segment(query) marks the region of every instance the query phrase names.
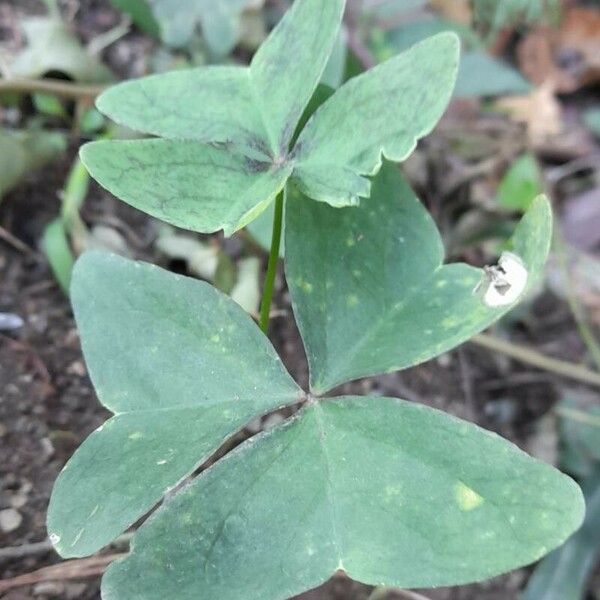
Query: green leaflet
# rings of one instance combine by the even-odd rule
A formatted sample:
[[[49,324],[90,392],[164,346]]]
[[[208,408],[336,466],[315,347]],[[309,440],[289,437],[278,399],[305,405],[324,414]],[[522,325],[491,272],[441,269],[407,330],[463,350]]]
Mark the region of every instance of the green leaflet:
[[[234,66],[211,66],[200,68],[178,70],[118,84],[105,91],[97,100],[98,109],[116,122],[141,132],[167,138],[227,143],[233,140],[238,148],[259,150],[267,157],[269,153],[265,129],[258,109],[253,103],[248,69]]]
[[[338,37],[345,0],[297,0],[257,52],[249,67],[212,67],[175,72],[124,83],[107,90],[98,100],[98,109],[122,125],[168,139],[151,146],[138,142],[122,147],[123,142],[92,143],[85,147],[83,159],[100,183],[125,201],[166,221],[195,231],[212,232],[222,228],[229,235],[260,215],[291,173],[310,197],[338,206],[353,205],[369,194],[369,181],[363,177],[378,170],[382,152],[396,160],[404,160],[413,149],[417,139],[430,131],[440,117],[450,97],[455,80],[458,57],[458,40],[452,33],[436,36],[341,87],[313,116],[294,149],[295,132],[327,64]],[[219,174],[198,170],[190,155],[209,156]],[[158,164],[164,171],[161,177],[147,177]],[[228,168],[233,172],[230,188],[224,174]],[[118,167],[117,157],[124,158],[124,168]],[[250,190],[240,198],[239,190]],[[140,181],[140,190],[132,181]]]
[[[320,203],[309,202],[297,189],[290,188],[286,210],[286,274],[296,317],[306,350],[311,372],[311,389],[320,394],[343,382],[361,377],[405,368],[425,361],[458,345],[499,319],[509,308],[488,308],[473,291],[483,274],[481,270],[462,264],[443,265],[443,248],[439,234],[433,222],[397,169],[387,162],[374,180],[371,198],[362,202],[360,207],[340,211]],[[521,257],[529,272],[529,286],[533,285],[540,275],[547,256],[552,232],[550,207],[546,199],[539,196],[519,226],[512,241],[514,251]]]
[[[207,233],[223,229],[227,236],[244,226],[264,210],[282,188],[292,168],[285,164],[280,167],[235,152],[231,149],[206,145],[193,141],[152,139],[115,142],[101,141],[86,145],[81,150],[81,158],[91,175],[110,191],[131,205],[173,225]]]
[[[338,568],[361,582],[405,588],[450,585],[480,580],[533,561],[564,541],[581,523],[584,508],[581,492],[574,482],[551,467],[534,460],[500,437],[432,409],[398,400],[347,397],[308,405],[292,421],[245,443],[207,471],[160,510],[136,534],[131,555],[111,565],[101,585],[104,600],[133,600],[218,598],[274,600],[294,596],[327,580]]]
[[[295,176],[303,192],[310,197],[335,205],[357,204],[359,196],[369,196],[369,181],[359,176],[375,174],[380,169],[382,154],[391,160],[399,162],[407,158],[415,148],[417,140],[429,133],[444,111],[449,101],[456,78],[459,56],[459,39],[454,33],[442,33],[416,45],[364,74],[350,80],[317,110],[298,139],[294,155],[296,163]]]
[[[55,485],[49,508],[48,529],[56,550],[64,557],[89,555],[108,543],[150,509],[167,492],[205,460],[224,440],[255,416],[297,401],[302,393],[289,376],[266,338],[238,305],[208,284],[168,273],[159,268],[99,252],[88,252],[76,263],[71,294],[88,368],[100,401],[116,415],[86,440],[64,468]]]
[[[256,53],[250,66],[251,84],[268,132],[271,145],[275,158],[284,159],[287,154],[288,146],[298,123],[322,76],[337,38],[346,0],[331,0],[327,2],[320,0],[301,0],[294,4]]]

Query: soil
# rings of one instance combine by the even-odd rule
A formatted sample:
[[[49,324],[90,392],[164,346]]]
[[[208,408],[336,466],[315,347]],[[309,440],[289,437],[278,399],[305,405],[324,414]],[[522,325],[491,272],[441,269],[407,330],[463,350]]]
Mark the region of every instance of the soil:
[[[0,510],[13,507],[23,520],[14,531],[0,534],[1,548],[46,540],[45,514],[53,481],[75,448],[109,416],[97,401],[87,374],[68,299],[61,293],[38,246],[44,226],[59,213],[59,193],[78,146],[77,140],[69,152],[54,164],[32,175],[0,203],[0,225],[31,250],[0,240],[0,311],[19,315],[25,323],[15,331],[0,333]],[[556,439],[549,437],[545,426],[554,404],[561,398],[565,381],[468,344],[417,368],[342,386],[342,393],[377,394],[400,397],[430,405],[490,429],[545,460],[556,461]],[[511,329],[512,338],[548,354],[577,362],[584,359],[584,350],[566,303],[547,292],[540,294],[524,319],[518,319]],[[133,257],[169,266],[153,247],[157,222],[117,201],[93,184],[82,215],[87,223],[118,223]],[[283,281],[281,277],[275,303],[281,314],[273,322],[272,339],[290,373],[304,386],[308,380],[306,363]],[[481,584],[421,592],[433,600],[515,600],[530,572],[526,568]],[[1,597],[7,600],[58,598],[88,600],[99,599],[99,577],[68,581],[60,581],[17,588]],[[338,576],[324,586],[298,597],[304,600],[364,600],[372,589]],[[107,30],[119,19],[103,2],[83,2],[75,22],[84,37],[91,37],[98,29]],[[50,550],[16,558],[0,558],[0,579],[6,579],[61,562],[57,555]],[[127,64],[139,64],[126,58],[144,53],[147,43],[134,35],[117,44],[106,56],[120,74]],[[20,12],[39,12],[39,2],[7,2],[7,6]],[[442,229],[449,218],[447,210],[431,207]],[[444,142],[433,139],[431,148]],[[252,434],[247,430],[236,442]],[[429,197],[435,197],[437,191],[429,189]],[[137,53],[132,48],[137,44],[143,48]],[[455,194],[458,203],[463,189]]]

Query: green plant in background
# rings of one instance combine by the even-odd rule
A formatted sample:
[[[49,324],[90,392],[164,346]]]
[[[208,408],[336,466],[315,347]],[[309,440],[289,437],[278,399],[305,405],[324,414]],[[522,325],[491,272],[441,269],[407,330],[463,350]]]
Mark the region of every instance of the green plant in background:
[[[543,193],[544,186],[540,169],[535,156],[530,153],[525,153],[516,159],[507,171],[500,182],[497,192],[497,201],[501,208],[513,211],[525,212],[529,208],[536,197]]]
[[[89,175],[80,160],[77,159],[71,169],[63,192],[60,216],[49,223],[45,229],[42,241],[42,247],[48,259],[52,271],[64,293],[68,294],[75,259],[71,248],[73,241],[75,247],[81,248],[83,244],[83,238],[88,234],[87,229],[80,216],[79,212],[89,189]]]
[[[451,31],[459,35],[463,48],[457,80],[454,90],[454,97],[467,98],[482,96],[497,96],[505,94],[523,94],[531,91],[531,86],[516,69],[504,61],[492,56],[485,51],[484,41],[469,27],[427,13],[417,14],[410,19],[411,5],[402,3],[398,6],[394,3],[395,11],[400,11],[400,17],[405,13],[410,14],[404,18],[398,18],[398,24],[385,31],[375,26],[370,31],[370,46],[375,56],[380,60],[388,58],[431,36],[442,32]]]
[[[66,150],[66,140],[63,134],[44,131],[36,127],[27,130],[16,131],[0,128],[0,203],[3,196],[22,180],[26,174],[47,164],[54,160]]]
[[[504,0],[500,2],[496,0],[473,0],[475,23],[484,33],[495,35],[500,29],[517,25],[544,21],[555,24],[559,20],[561,11],[561,4],[559,0]]]
[[[600,137],[600,108],[595,107],[587,110],[584,114],[584,119],[586,124],[590,130],[595,136]]]
[[[490,303],[487,295],[507,293],[516,283],[511,269],[444,265],[441,238],[431,219],[391,160],[403,161],[440,118],[452,93],[459,59],[456,35],[443,33],[418,44],[329,94],[316,89],[338,34],[345,1],[297,0],[246,68],[212,67],[157,76],[115,86],[98,99],[98,108],[118,122],[160,138],[147,140],[94,142],[82,148],[82,160],[99,182],[128,203],[170,223],[195,231],[234,233],[275,203],[271,250],[263,297],[261,325],[267,327],[285,208],[285,267],[292,303],[310,365],[310,390],[305,392],[289,376],[265,335],[236,303],[210,285],[106,253],[86,252],[74,268],[71,295],[86,360],[99,400],[115,415],[88,438],[59,475],[50,504],[47,530],[56,549],[62,556],[83,556],[97,551],[150,511],[167,494],[172,495],[135,534],[131,555],[111,566],[102,582],[104,599],[202,598],[287,598],[319,585],[339,569],[365,583],[399,587],[426,587],[474,582],[534,561],[560,545],[581,524],[583,513],[582,493],[571,479],[478,427],[432,409],[391,398],[346,397],[322,398],[341,382],[413,366],[449,350],[502,317],[516,302]],[[553,228],[548,200],[538,196],[524,216],[511,241],[511,257],[525,294],[541,276]],[[290,420],[241,444],[173,496],[174,490],[246,423],[287,405],[299,408]]]
[[[240,20],[243,10],[263,4],[256,0],[111,0],[111,4],[130,15],[136,24],[145,31],[156,36],[160,36],[164,43],[175,48],[185,47],[191,41],[198,25],[200,25],[204,39],[209,50],[215,57],[223,57],[231,51],[239,40],[241,28]]]

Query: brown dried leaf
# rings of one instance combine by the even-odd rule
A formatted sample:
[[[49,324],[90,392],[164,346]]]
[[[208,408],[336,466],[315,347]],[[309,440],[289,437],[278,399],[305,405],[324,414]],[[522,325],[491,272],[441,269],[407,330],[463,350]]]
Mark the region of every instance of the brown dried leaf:
[[[470,0],[430,0],[430,5],[445,17],[451,21],[467,26],[470,26],[473,20],[473,12]]]
[[[546,82],[527,95],[508,97],[500,100],[496,103],[496,107],[509,112],[513,120],[527,124],[528,139],[535,145],[543,144],[549,138],[560,134],[563,128],[562,124],[561,107],[555,96],[554,86],[552,82]]]
[[[535,29],[522,41],[517,50],[520,68],[524,75],[537,85],[551,80],[559,93],[572,92],[584,86],[600,82],[600,9],[574,7],[567,11],[559,29],[542,26]]]

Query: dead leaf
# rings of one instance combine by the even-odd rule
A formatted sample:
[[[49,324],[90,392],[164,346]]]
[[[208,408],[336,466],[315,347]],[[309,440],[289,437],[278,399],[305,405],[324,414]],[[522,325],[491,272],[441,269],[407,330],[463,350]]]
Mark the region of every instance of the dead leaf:
[[[22,26],[29,45],[18,55],[10,66],[10,75],[29,78],[41,77],[52,72],[60,72],[74,80],[86,83],[96,82],[101,83],[110,81],[113,77],[109,69],[87,51],[65,23],[54,17],[34,17],[23,21]]]
[[[132,256],[125,238],[115,228],[98,224],[90,230],[86,240],[86,250],[96,249],[109,251],[127,257]]]
[[[508,97],[498,101],[495,106],[501,110],[508,111],[513,120],[526,124],[529,139],[534,146],[546,142],[548,138],[559,135],[563,130],[562,121],[561,106],[556,98],[553,83],[549,81],[534,90],[529,95]]]
[[[230,294],[231,298],[236,302],[247,312],[252,315],[257,315],[259,310],[260,302],[260,291],[259,282],[261,261],[255,257],[249,257],[239,261],[238,268],[237,280]]]
[[[470,0],[430,0],[430,5],[448,19],[454,22],[470,27],[473,20],[473,13]]]
[[[219,249],[216,245],[205,243],[190,235],[178,233],[170,227],[165,226],[161,231],[156,242],[157,249],[169,258],[184,261],[187,265],[189,272],[194,275],[210,282],[214,281],[217,270],[219,259]]]
[[[529,33],[516,49],[521,70],[536,86],[551,80],[559,93],[568,93],[600,81],[600,10],[592,8],[573,7],[566,12],[559,30],[544,26],[538,27]]]

